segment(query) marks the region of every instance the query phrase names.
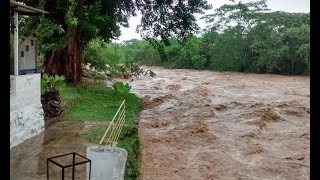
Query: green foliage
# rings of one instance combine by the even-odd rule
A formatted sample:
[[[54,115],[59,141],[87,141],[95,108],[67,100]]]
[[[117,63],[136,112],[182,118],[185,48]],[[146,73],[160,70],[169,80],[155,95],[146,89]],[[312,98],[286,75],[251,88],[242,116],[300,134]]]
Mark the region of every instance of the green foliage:
[[[65,32],[61,25],[56,24],[56,23],[49,19],[45,18],[40,18],[39,23],[36,27],[34,35],[37,37],[39,46],[39,53],[42,54],[47,54],[50,52],[54,51],[54,50],[63,48],[67,44],[68,40],[69,39],[65,37]],[[26,36],[29,31],[25,29],[23,33]],[[30,26],[24,25],[25,28],[28,28]],[[31,21],[28,22],[32,23]]]
[[[164,45],[170,45],[169,39],[174,37],[181,42],[183,42],[187,36],[195,32],[198,32],[200,29],[196,22],[195,13],[203,14],[205,10],[211,9],[211,5],[208,4],[207,1],[202,0],[184,1],[151,1],[147,0],[146,3],[137,2],[137,7],[142,13],[142,17],[141,21],[142,23],[138,25],[137,30],[145,40],[147,40],[154,48],[159,50],[159,53],[163,60],[167,59],[166,58],[164,52]],[[160,41],[155,39],[160,38]]]
[[[180,1],[154,1],[148,0],[144,1],[124,0],[119,0],[115,1],[109,0],[95,0],[87,1],[65,0],[21,0],[21,2],[34,7],[38,7],[50,13],[44,17],[30,17],[23,19],[24,27],[21,32],[26,36],[32,34],[36,34],[39,39],[40,52],[44,54],[45,60],[51,63],[44,63],[48,73],[53,74],[57,73],[65,75],[70,80],[79,82],[80,69],[79,63],[81,60],[79,54],[82,54],[85,47],[89,42],[89,47],[85,53],[85,60],[100,69],[102,62],[110,64],[119,60],[117,53],[109,51],[100,51],[104,45],[89,41],[99,37],[108,42],[121,35],[120,30],[121,26],[128,27],[128,20],[131,16],[135,16],[139,11],[142,15],[141,22],[137,28],[143,38],[147,40],[156,47],[163,47],[163,43],[167,46],[169,37],[176,37],[180,40],[185,38],[189,34],[199,30],[194,14],[199,13],[204,13],[204,10],[211,9],[206,0]],[[71,56],[75,56],[70,63],[63,63],[65,57]],[[73,64],[79,64],[76,69],[72,68]],[[64,69],[63,71],[59,71],[53,68]],[[154,40],[160,37],[160,41]],[[110,46],[106,49],[112,49]]]
[[[138,39],[134,39],[124,42],[119,46],[124,55],[124,58],[127,63],[141,63],[149,65],[154,64],[158,61],[160,61],[160,56],[157,50],[152,47],[147,41],[137,40]]]
[[[129,94],[131,89],[131,87],[128,83],[124,84],[123,82],[115,82],[112,87],[114,88],[115,92],[118,92],[124,94]]]
[[[211,61],[211,65],[214,70],[225,71],[243,71],[244,61],[245,60],[244,55],[244,50],[246,41],[245,40],[241,34],[241,29],[239,28],[232,28],[234,29],[227,30],[219,36],[216,40],[215,46],[211,55],[212,59]]]
[[[184,43],[180,43],[177,38],[173,38],[169,39],[169,46],[162,47],[167,60],[161,59],[159,52],[155,52],[153,47],[145,45],[147,41],[132,40],[125,42],[122,46],[122,51],[130,53],[130,60],[136,62],[148,65],[157,65],[172,68],[180,68],[209,69],[219,71],[232,71],[262,73],[293,74],[308,74],[310,70],[310,13],[267,12],[266,0],[254,2],[225,5],[217,9],[214,14],[208,15],[204,17],[209,24],[208,28],[201,37],[188,36]]]
[[[132,76],[148,75],[156,76],[153,72],[143,70],[139,65],[134,59],[138,58],[149,59],[155,59],[153,55],[157,55],[157,51],[152,48],[147,42],[141,45],[135,43],[136,41],[132,40],[133,43],[129,42],[122,44],[106,43],[100,38],[93,39],[85,48],[84,53],[85,65],[82,65],[82,70],[85,77],[93,79],[102,80],[108,78],[119,77],[128,78]],[[143,53],[150,49],[155,51],[145,54]],[[132,48],[127,48],[127,46],[130,47]]]
[[[78,23],[78,19],[79,18],[75,17],[75,12],[77,4],[76,0],[68,0],[68,8],[65,15],[65,20],[66,24],[70,27],[76,27]]]
[[[65,77],[63,76],[54,75],[56,76],[48,76],[47,74],[43,74],[41,81],[41,88],[42,92],[43,92],[48,89],[52,88],[57,89],[59,89],[65,85]]]
[[[119,107],[120,103],[124,100],[126,100],[126,109],[127,107],[126,116],[129,119],[133,119],[142,107],[142,103],[140,99],[131,93],[123,94],[118,93],[114,93],[114,89],[107,85],[102,83],[94,83],[84,82],[80,85],[76,86],[69,84],[61,88],[61,93],[62,101],[68,108],[64,117],[65,120],[79,120],[84,121],[88,120],[101,121],[107,121],[111,120]]]
[[[88,131],[81,134],[84,139],[91,143],[98,144],[106,130],[107,126],[100,125],[99,122],[105,123],[112,120],[113,117],[119,107],[121,102],[125,99],[126,101],[125,123],[119,138],[118,147],[125,148],[128,152],[127,165],[128,179],[137,179],[140,171],[140,139],[137,128],[137,124],[134,122],[134,118],[142,108],[143,104],[143,101],[133,94],[126,94],[125,96],[118,94],[114,94],[114,90],[104,84],[95,84],[97,83],[90,84],[85,82],[79,86],[75,86],[68,84],[61,89],[62,102],[68,107],[63,118],[66,120],[74,121],[78,120],[85,121],[93,121],[98,122],[99,125],[94,127]]]
[[[101,39],[100,38],[96,38],[96,39],[91,40],[85,48],[84,51],[84,57],[85,63],[90,63],[91,65],[99,70],[105,70],[106,68],[106,64],[112,66],[116,66],[114,65],[121,63],[119,62],[124,62],[123,58],[116,46],[112,44],[108,44]]]
[[[141,155],[140,138],[139,134],[138,133],[137,126],[133,121],[132,119],[128,119],[125,124],[120,134],[119,138],[118,147],[126,149],[128,151],[127,164],[127,171],[128,179],[133,180],[138,179],[138,177],[140,173],[140,168],[141,168],[139,159]],[[106,126],[98,126],[91,129],[87,133],[83,133],[82,136],[85,139],[89,142],[94,143],[98,143],[101,139],[106,130]]]
[[[242,30],[243,32],[247,31],[255,24],[257,19],[256,18],[259,13],[269,10],[267,7],[266,0],[260,0],[254,2],[242,3],[241,1],[237,4],[227,4],[223,5],[217,9],[215,11],[213,14],[206,15],[201,19],[205,19],[208,24],[209,29],[210,28],[215,28],[216,30],[223,31],[227,29],[229,29],[236,26]]]
[[[140,173],[140,168],[141,168],[139,160],[141,155],[140,138],[136,124],[132,125],[128,125],[124,127],[121,134],[120,134],[118,147],[126,149],[128,152],[127,165],[128,169],[127,167],[128,180],[133,180],[138,179],[138,177]]]

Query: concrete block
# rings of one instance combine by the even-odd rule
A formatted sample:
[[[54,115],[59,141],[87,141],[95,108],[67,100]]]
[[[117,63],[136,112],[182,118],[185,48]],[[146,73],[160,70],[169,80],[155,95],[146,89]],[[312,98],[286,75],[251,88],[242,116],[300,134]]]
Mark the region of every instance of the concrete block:
[[[121,180],[125,179],[126,166],[127,156],[128,154],[126,150],[121,148],[115,147],[108,147],[90,146],[92,147],[87,147],[87,156],[91,161],[92,165],[91,170],[91,180]],[[87,178],[88,180],[89,170],[89,164],[87,167]]]
[[[40,133],[44,130],[44,122],[43,111],[41,101],[41,91],[40,87],[41,75],[39,74],[29,74],[31,75],[9,76],[12,81],[12,93],[10,97],[10,148],[11,148]]]

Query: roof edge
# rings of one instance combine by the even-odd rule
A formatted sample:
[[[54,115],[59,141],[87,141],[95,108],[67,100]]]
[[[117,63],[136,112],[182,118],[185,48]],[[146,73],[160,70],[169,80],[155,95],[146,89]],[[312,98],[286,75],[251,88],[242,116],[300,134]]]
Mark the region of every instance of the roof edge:
[[[15,12],[21,12],[22,14],[24,13],[29,14],[31,13],[29,12],[25,12],[22,10],[16,10],[15,8],[21,7],[22,9],[26,9],[33,12],[31,14],[49,14],[48,12],[43,10],[39,9],[29,6],[18,3],[16,1],[10,0],[10,8]]]

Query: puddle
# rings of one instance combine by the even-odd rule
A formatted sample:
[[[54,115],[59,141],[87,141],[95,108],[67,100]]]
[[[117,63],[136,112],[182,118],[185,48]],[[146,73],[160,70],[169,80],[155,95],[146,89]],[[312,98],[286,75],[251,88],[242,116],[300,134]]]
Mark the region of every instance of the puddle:
[[[57,156],[68,153],[75,152],[83,156],[87,155],[86,154],[86,149],[87,145],[83,141],[83,140],[79,134],[88,127],[88,125],[92,126],[93,123],[81,122],[73,122],[70,121],[66,122],[57,122],[49,127],[43,132],[37,135],[14,147],[10,151],[10,179],[18,180],[33,179],[39,179],[43,180],[47,179],[47,158]],[[53,164],[49,164],[50,175],[50,179],[61,179],[61,168]],[[86,178],[85,165],[79,165],[76,169],[75,178],[81,180],[85,180]],[[66,178],[69,179],[71,178],[71,170],[69,173],[70,167],[69,170],[66,170]],[[66,161],[69,159],[62,159],[69,163],[73,161]]]

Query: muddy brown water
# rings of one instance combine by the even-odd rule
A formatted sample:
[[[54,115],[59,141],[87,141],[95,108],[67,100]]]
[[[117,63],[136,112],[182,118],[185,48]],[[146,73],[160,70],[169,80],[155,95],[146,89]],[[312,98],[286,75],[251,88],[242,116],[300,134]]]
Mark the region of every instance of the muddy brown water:
[[[238,179],[291,179],[309,179],[310,119],[310,76],[289,76],[262,74],[253,74],[188,70],[167,69],[156,67],[144,67],[153,70],[157,75],[156,77],[141,77],[131,82],[132,90],[139,96],[144,99],[145,108],[138,117],[139,130],[142,140],[142,166],[141,179],[145,180],[158,179],[219,179],[223,180]]]
[[[233,73],[222,73],[206,71],[166,69],[157,67],[143,67],[152,70],[158,75],[154,77],[141,77],[130,82],[133,91],[144,100],[145,108],[138,117],[142,146],[142,169],[140,179],[145,180],[179,179],[202,180],[212,179],[223,180],[242,179],[247,180],[276,179],[300,180],[309,179],[310,171],[309,165],[310,161],[310,77]],[[11,149],[10,154],[10,179],[46,179],[46,162],[47,158],[71,152],[75,152],[84,155],[87,145],[79,134],[99,124],[92,122],[58,122],[48,128],[42,133]],[[84,166],[77,170],[77,179],[84,179]],[[56,175],[60,177],[58,170]]]

